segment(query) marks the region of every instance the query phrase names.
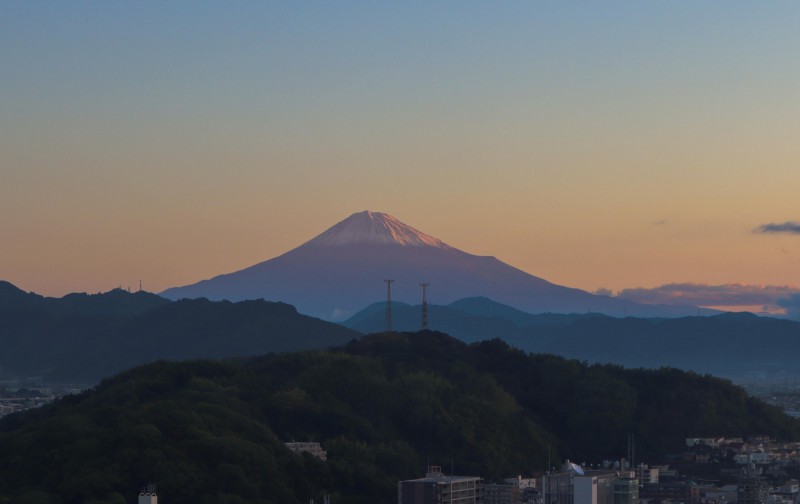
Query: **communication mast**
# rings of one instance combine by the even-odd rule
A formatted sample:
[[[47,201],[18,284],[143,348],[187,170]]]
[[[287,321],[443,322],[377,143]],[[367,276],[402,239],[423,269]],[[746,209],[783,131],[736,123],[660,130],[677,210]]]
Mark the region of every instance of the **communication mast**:
[[[395,281],[391,279],[387,279],[383,281],[387,284],[387,293],[386,316],[386,333],[392,333],[392,324],[391,301],[391,284]]]
[[[421,322],[422,330],[428,330],[428,311],[426,295],[426,290],[430,283],[421,283],[420,285],[422,288],[422,317]]]

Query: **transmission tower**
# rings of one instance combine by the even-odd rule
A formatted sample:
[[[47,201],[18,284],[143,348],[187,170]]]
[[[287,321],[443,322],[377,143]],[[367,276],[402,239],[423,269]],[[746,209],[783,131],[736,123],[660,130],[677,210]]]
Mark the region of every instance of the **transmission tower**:
[[[426,295],[426,289],[431,284],[427,283],[421,283],[420,285],[422,288],[422,321],[421,319],[422,330],[428,330],[428,311]]]
[[[391,302],[391,284],[395,281],[391,279],[383,280],[387,285],[387,293],[386,316],[386,332],[391,334],[392,330],[392,325]]]

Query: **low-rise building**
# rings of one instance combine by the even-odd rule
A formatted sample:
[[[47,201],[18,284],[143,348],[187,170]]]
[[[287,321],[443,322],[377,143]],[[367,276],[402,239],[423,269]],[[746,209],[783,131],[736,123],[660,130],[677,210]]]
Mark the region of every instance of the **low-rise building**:
[[[506,483],[500,484],[493,483],[489,484],[484,484],[483,493],[484,504],[522,504],[522,497],[521,490],[518,484],[512,483]]]
[[[775,460],[775,456],[772,452],[755,451],[757,452],[743,453],[734,455],[734,460],[737,464],[744,465],[750,465],[752,464],[763,465],[771,463]]]
[[[290,450],[297,454],[308,453],[324,461],[327,461],[327,453],[318,442],[291,442],[285,444]]]
[[[158,500],[155,484],[149,484],[141,489],[138,497],[137,504],[157,504]]]
[[[710,447],[715,448],[719,447],[722,442],[724,442],[724,438],[686,438],[686,446],[690,448],[702,445]]]
[[[440,466],[430,466],[425,477],[420,479],[400,481],[398,485],[398,504],[482,504],[484,486],[482,478],[475,476],[448,476],[443,474]]]
[[[673,481],[671,482],[665,482],[646,484],[641,487],[640,492],[640,499],[643,504],[658,504],[667,501],[677,504],[699,504],[700,500],[700,487],[692,482],[682,481]]]
[[[738,479],[737,504],[766,504],[767,500],[767,488],[761,476],[760,471],[750,468],[744,470]]]
[[[614,504],[639,504],[639,482],[636,478],[618,478],[613,482],[614,494]]]
[[[659,481],[660,468],[657,466],[651,467],[646,464],[640,464],[636,469],[636,476],[640,484],[653,483],[658,483]]]
[[[567,461],[562,472],[544,475],[541,489],[543,504],[615,504],[615,493],[614,482],[621,477],[628,478],[632,477],[632,471],[596,470],[586,470]]]
[[[539,503],[540,492],[538,488],[538,478],[522,478],[520,475],[515,478],[504,479],[506,483],[518,486],[520,490],[520,498],[522,503],[529,504]]]

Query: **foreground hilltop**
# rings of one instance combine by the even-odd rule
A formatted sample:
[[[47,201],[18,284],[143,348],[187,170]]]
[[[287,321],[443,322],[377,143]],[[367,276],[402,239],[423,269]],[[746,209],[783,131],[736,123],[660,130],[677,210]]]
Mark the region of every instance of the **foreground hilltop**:
[[[0,424],[0,503],[129,502],[142,482],[157,481],[162,499],[173,504],[201,502],[302,503],[330,494],[333,502],[366,503],[396,503],[397,481],[418,476],[428,461],[453,462],[459,473],[483,475],[488,480],[546,469],[549,454],[553,461],[567,457],[592,463],[624,454],[629,433],[637,437],[637,457],[646,461],[678,448],[688,436],[744,436],[756,433],[781,439],[800,438],[800,424],[725,381],[670,369],[647,371],[586,364],[546,355],[527,355],[497,340],[468,345],[439,333],[425,332],[365,337],[336,350],[281,354],[240,361],[161,362],[134,369],[101,383],[95,389],[36,410],[5,417]],[[291,441],[320,441],[329,461],[294,455],[283,443]]]
[[[646,317],[697,314],[698,308],[683,306],[645,305],[626,300],[591,294],[583,290],[561,286],[527,273],[490,256],[478,256],[464,252],[412,227],[385,213],[365,211],[354,214],[302,245],[282,255],[236,272],[221,275],[189,285],[165,290],[161,295],[170,299],[205,297],[214,300],[270,299],[289,303],[297,307],[300,312],[330,320],[343,320],[385,295],[384,279],[393,279],[393,299],[408,301],[420,299],[419,283],[425,281],[435,287],[437,302],[447,303],[470,296],[484,296],[529,312],[583,313],[588,310],[603,313]]]

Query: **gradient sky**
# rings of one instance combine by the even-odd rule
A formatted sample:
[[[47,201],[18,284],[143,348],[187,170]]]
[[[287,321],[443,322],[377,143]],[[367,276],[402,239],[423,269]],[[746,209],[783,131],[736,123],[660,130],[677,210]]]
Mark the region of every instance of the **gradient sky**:
[[[652,288],[669,283],[797,286],[800,282],[800,225],[757,234],[759,226],[800,221],[800,2],[640,2],[588,2],[3,2],[0,12],[0,278],[45,295],[143,285],[153,292],[239,269],[284,253],[359,210],[383,211],[464,251],[496,257],[551,282],[587,289]]]

